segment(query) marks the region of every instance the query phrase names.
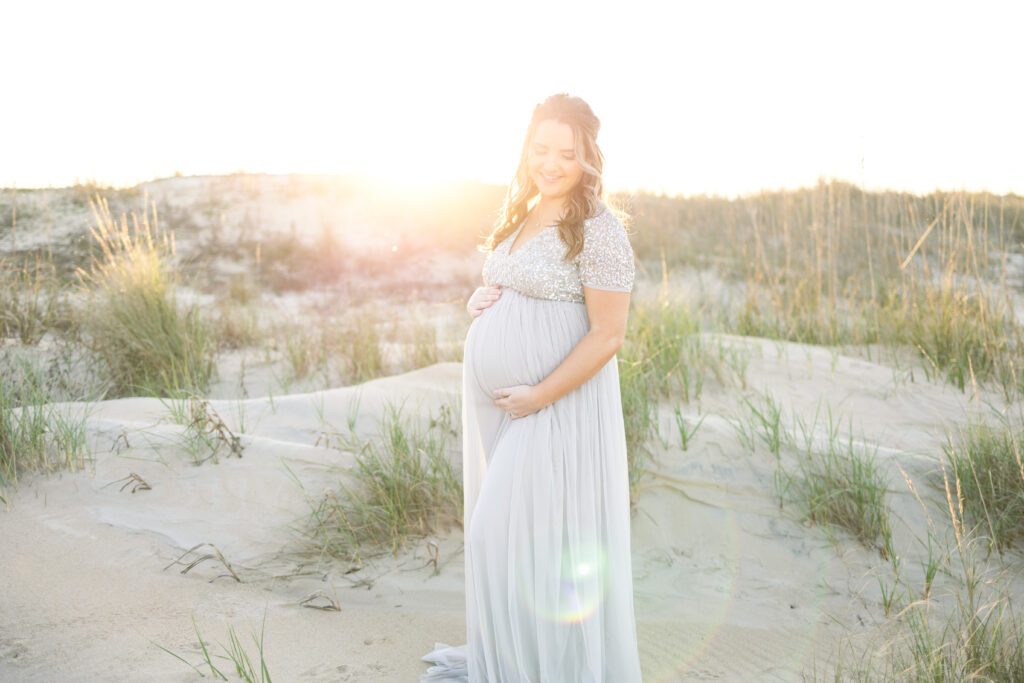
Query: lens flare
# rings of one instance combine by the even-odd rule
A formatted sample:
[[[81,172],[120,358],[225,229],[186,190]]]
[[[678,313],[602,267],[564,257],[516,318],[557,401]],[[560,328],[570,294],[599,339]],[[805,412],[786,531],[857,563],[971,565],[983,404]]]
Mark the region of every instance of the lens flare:
[[[741,622],[744,609],[743,601],[737,597],[741,574],[753,571],[749,565],[744,565],[739,551],[740,539],[735,510],[724,509],[726,517],[721,524],[723,547],[727,552],[725,565],[719,571],[725,573],[729,588],[723,593],[720,601],[702,610],[700,616],[680,612],[679,621],[707,620],[708,625],[696,641],[680,642],[677,635],[646,632],[647,637],[656,642],[671,637],[672,647],[677,653],[672,662],[651,675],[650,680],[660,683],[687,679],[687,673],[705,657],[715,657],[719,654],[707,654],[717,644],[716,640],[734,611]],[[802,608],[809,611],[802,620],[807,630],[787,629],[794,638],[790,641],[794,647],[788,648],[786,653],[779,653],[780,659],[771,663],[775,666],[789,664],[797,672],[802,671],[802,664],[809,658],[824,608],[824,600],[828,585],[827,576],[836,558],[834,552],[813,552],[806,560],[814,563],[814,574],[806,584],[809,588]],[[645,635],[642,631],[639,635],[641,655],[645,649]],[[661,648],[652,641],[648,647]],[[687,632],[686,641],[692,637],[692,632]]]
[[[593,615],[603,600],[608,587],[608,568],[607,553],[600,543],[585,543],[574,545],[570,544],[563,547],[561,555],[558,575],[552,579],[552,584],[545,586],[534,586],[532,591],[520,581],[518,586],[519,598],[534,614],[546,620],[564,623],[581,623]]]

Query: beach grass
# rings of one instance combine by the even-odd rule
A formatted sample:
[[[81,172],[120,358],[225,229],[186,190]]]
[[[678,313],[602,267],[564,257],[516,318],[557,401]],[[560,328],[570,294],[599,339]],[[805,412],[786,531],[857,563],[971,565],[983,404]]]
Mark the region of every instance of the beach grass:
[[[650,456],[648,442],[656,433],[657,426],[656,417],[657,402],[651,387],[650,369],[641,362],[629,362],[619,359],[619,367],[620,389],[627,451],[628,474],[631,504],[635,506],[639,495],[639,485],[644,473],[646,463]]]
[[[893,556],[891,514],[886,501],[886,481],[877,458],[877,445],[873,448],[862,439],[854,439],[852,418],[848,420],[846,437],[840,435],[841,420],[832,414],[831,405],[819,403],[811,421],[794,414],[794,430],[779,433],[778,420],[779,410],[766,400],[755,418],[769,450],[782,444],[788,445],[796,457],[796,468],[792,471],[785,467],[780,456],[774,480],[776,493],[781,508],[788,502],[796,504],[804,520],[821,528],[835,542],[835,529],[844,529],[865,547],[875,549],[884,560]]]
[[[1011,397],[1020,393],[1021,329],[1011,305],[1016,284],[1011,258],[1019,254],[1024,227],[1024,197],[983,193],[937,192],[923,196],[894,192],[867,192],[847,182],[823,180],[813,187],[755,194],[734,199],[714,197],[681,198],[639,194],[626,198],[634,215],[633,243],[638,258],[649,269],[713,269],[730,284],[730,295],[717,302],[721,331],[814,344],[911,348],[934,375],[965,389],[974,381],[994,384]]]
[[[998,561],[993,565],[991,552],[992,539],[986,535],[984,525],[970,525],[959,495],[967,485],[957,474],[966,472],[954,468],[953,473],[943,472],[942,489],[955,541],[942,560],[944,571],[955,578],[953,593],[956,605],[944,618],[936,619],[931,613],[930,596],[915,600],[901,612],[906,624],[905,638],[892,651],[888,671],[905,679],[949,682],[967,680],[1024,681],[1024,623],[1014,610],[1013,598],[1003,580],[1008,568]],[[924,510],[925,506],[916,489],[910,488]],[[987,444],[991,434],[985,434],[980,441]],[[972,437],[968,436],[965,444],[973,444]]]
[[[274,345],[280,351],[290,381],[302,380],[315,376],[320,377],[324,386],[346,386],[356,384],[387,375],[394,371],[403,369],[404,359],[388,359],[385,354],[389,326],[381,313],[373,308],[367,307],[350,311],[340,316],[313,317],[309,320],[285,319],[274,326],[270,334]]]
[[[201,677],[205,677],[204,670],[216,680],[230,680],[227,676],[217,665],[213,659],[222,660],[221,665],[229,670],[232,666],[238,679],[247,683],[273,683],[266,660],[264,643],[266,626],[266,610],[265,608],[259,634],[251,631],[250,635],[255,649],[252,653],[239,636],[233,624],[228,624],[228,645],[218,643],[224,654],[211,653],[211,648],[203,638],[192,614],[193,629],[197,638],[202,660],[198,665],[193,664],[180,655],[157,643],[150,641],[155,646],[191,668]]]
[[[1012,422],[1001,414],[995,423],[972,420],[947,437],[944,447],[945,461],[957,486],[955,492],[957,509],[962,508],[975,524],[981,526],[990,548],[1002,553],[1024,540],[1024,465],[1021,452],[1024,434],[1020,421]]]
[[[211,334],[216,342],[218,350],[233,350],[257,347],[264,342],[268,335],[260,309],[250,303],[240,303],[224,302],[217,305],[209,321]]]
[[[174,253],[172,236],[160,231],[155,206],[140,219],[133,213],[130,220],[123,214],[119,221],[113,218],[104,199],[96,197],[91,204],[95,221],[92,232],[100,252],[88,269],[80,270],[90,301],[80,320],[91,349],[109,370],[113,392],[119,395],[181,396],[204,391],[214,370],[216,340],[208,323],[196,305],[181,305],[177,292],[179,281],[169,262]]]
[[[19,475],[25,472],[39,472],[48,473],[60,470],[75,470],[83,468],[88,455],[86,437],[86,425],[88,417],[88,404],[54,404],[54,394],[46,373],[25,360],[4,358],[0,367],[3,377],[0,387],[0,489],[17,486]]]
[[[687,451],[697,432],[705,420],[707,415],[703,415],[696,421],[689,420],[684,416],[680,407],[676,406],[673,411],[673,414],[679,437],[680,447],[683,451]]]
[[[36,345],[49,329],[68,317],[66,304],[62,301],[59,294],[60,286],[51,263],[37,254],[33,258],[25,257],[20,258],[10,257],[0,259],[0,338],[13,336],[23,345]]]
[[[964,483],[946,470],[941,485],[953,541],[940,554],[934,544],[933,533],[928,534],[924,587],[919,593],[906,583],[901,588],[893,583],[888,596],[883,592],[886,613],[898,627],[895,635],[871,647],[857,650],[845,662],[841,652],[830,674],[819,676],[838,681],[922,681],[952,683],[969,680],[1010,682],[1024,680],[1024,623],[1015,610],[1014,598],[1005,580],[1012,569],[991,553],[992,542],[986,524],[970,524],[956,492],[965,489]],[[935,531],[942,518],[932,520],[927,506],[909,477],[903,472],[909,488],[924,512],[929,528]],[[951,578],[950,588],[938,597],[932,593],[932,581],[939,572]],[[894,594],[909,601],[898,606],[885,601]],[[895,554],[889,557],[898,581],[900,576],[898,558]],[[815,670],[813,680],[820,679]]]
[[[782,409],[781,405],[768,390],[756,393],[752,396],[743,396],[740,401],[747,410],[746,420],[739,420],[737,429],[742,443],[751,451],[756,450],[754,435],[767,447],[770,453],[778,458],[782,444],[788,438],[788,433],[782,425]]]
[[[650,455],[648,443],[658,435],[657,410],[660,401],[678,398],[686,403],[698,402],[707,382],[713,380],[722,385],[745,384],[746,357],[744,353],[720,342],[709,342],[701,333],[701,321],[683,304],[669,298],[666,285],[654,300],[632,300],[626,339],[617,357],[625,428],[631,497],[634,504],[637,500],[639,483]]]
[[[382,343],[385,327],[385,322],[381,313],[370,308],[363,308],[352,315],[334,336],[330,348],[333,353],[342,360],[342,381],[347,384],[357,384],[384,375],[387,367],[382,348]]]
[[[350,424],[350,432],[327,445],[354,450],[355,465],[344,473],[347,483],[339,482],[339,489],[328,493],[312,504],[310,536],[320,545],[321,552],[359,562],[366,551],[387,550],[396,555],[400,549],[405,552],[409,538],[424,536],[461,522],[463,498],[461,478],[451,459],[452,442],[458,440],[457,409],[445,403],[424,428],[405,416],[403,406],[390,404],[385,407],[376,437],[370,440],[360,439]]]
[[[866,192],[846,182],[823,182],[811,187],[734,198],[632,195],[633,241],[641,272],[662,272],[661,295],[653,300],[634,297],[627,340],[618,357],[633,503],[657,426],[659,403],[698,404],[712,382],[746,390],[746,355],[709,332],[733,333],[842,348],[900,364],[908,351],[917,359],[911,370],[971,393],[994,387],[1007,399],[1021,398],[1022,332],[1013,307],[1022,289],[1018,264],[1024,232],[1024,197],[945,191],[919,196],[896,192]],[[384,307],[346,299],[334,312],[271,327],[260,314],[267,293],[327,290],[348,277],[386,280],[398,254],[415,253],[411,245],[466,249],[476,238],[453,224],[486,229],[495,202],[464,194],[446,216],[443,235],[359,255],[344,252],[338,236],[341,226],[321,225],[310,242],[291,232],[209,242],[220,253],[256,254],[255,272],[228,281],[226,301],[213,323],[199,306],[183,303],[173,241],[158,225],[155,210],[115,220],[93,184],[75,187],[73,204],[93,210],[94,261],[79,271],[90,306],[73,318],[83,341],[107,368],[114,396],[141,393],[172,397],[200,396],[211,376],[216,349],[243,349],[276,340],[275,350],[293,380],[323,374],[325,384],[351,384],[461,356],[438,342],[439,325],[385,314]],[[863,679],[853,670],[837,668],[835,680],[1024,680],[1021,629],[1009,596],[984,592],[990,583],[973,551],[1001,556],[1018,545],[1022,533],[1024,475],[1019,446],[1024,433],[1009,420],[993,425],[971,422],[947,439],[944,464],[949,476],[937,488],[946,496],[957,545],[942,555],[937,534],[929,534],[923,586],[907,586],[892,532],[878,457],[872,446],[839,433],[842,422],[827,409],[786,429],[780,402],[766,392],[744,394],[736,436],[754,454],[765,450],[779,460],[774,486],[781,505],[795,505],[806,520],[832,534],[841,529],[888,561],[893,573],[878,578],[884,614],[905,623],[909,639],[891,647],[892,656]],[[344,474],[344,485],[311,503],[313,535],[324,552],[354,559],[373,548],[396,553],[413,538],[456,522],[461,516],[461,484],[449,458],[457,410],[422,431],[391,406],[374,440],[359,439],[352,424],[330,444],[355,453],[357,466]],[[5,374],[0,389],[0,484],[16,484],[19,472],[82,466],[85,424],[49,407],[56,395],[51,381]],[[71,327],[53,262],[14,250],[0,264],[0,334],[24,346],[37,345],[48,330]],[[711,270],[725,286],[698,307],[668,296],[673,274]],[[960,581],[955,610],[943,619],[929,605],[934,581],[948,575]],[[2,234],[12,245],[24,241],[27,222],[42,220],[43,212],[21,203]],[[206,424],[192,436],[197,462],[228,443]],[[681,449],[690,448],[704,418],[686,418],[677,404],[675,413]],[[401,206],[390,199],[370,207],[371,220],[396,221],[421,198]],[[234,178],[254,200],[265,196],[257,177]],[[408,349],[403,361],[388,353],[389,345]],[[302,196],[294,182],[281,192]]]

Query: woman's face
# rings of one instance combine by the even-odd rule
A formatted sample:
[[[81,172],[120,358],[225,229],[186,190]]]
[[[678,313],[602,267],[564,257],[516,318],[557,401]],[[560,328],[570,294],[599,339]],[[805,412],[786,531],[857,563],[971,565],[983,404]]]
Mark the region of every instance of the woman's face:
[[[527,164],[529,176],[537,186],[542,196],[547,199],[559,199],[567,197],[581,180],[583,176],[583,169],[575,155],[573,130],[569,125],[552,119],[539,122],[529,148]]]

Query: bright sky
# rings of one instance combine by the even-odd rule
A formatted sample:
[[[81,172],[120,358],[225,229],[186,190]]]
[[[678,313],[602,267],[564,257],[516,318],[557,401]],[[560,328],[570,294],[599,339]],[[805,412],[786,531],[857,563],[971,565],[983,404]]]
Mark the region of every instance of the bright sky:
[[[1024,72],[1024,2],[763,2],[560,2],[296,1],[56,2],[31,0],[4,7],[0,58],[0,186],[70,185],[76,178],[123,184],[181,173],[365,171],[403,184],[470,178],[504,184],[512,177],[531,110],[548,94],[565,91],[585,98],[603,122],[599,140],[606,157],[606,183],[610,188],[727,195],[813,183],[820,176],[915,192],[961,188],[1024,193],[1024,134],[1021,84]]]

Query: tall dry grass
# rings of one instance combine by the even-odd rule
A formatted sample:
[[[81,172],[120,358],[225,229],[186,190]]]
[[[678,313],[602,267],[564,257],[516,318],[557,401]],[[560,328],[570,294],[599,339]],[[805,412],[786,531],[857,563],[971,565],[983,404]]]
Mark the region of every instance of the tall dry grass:
[[[36,254],[35,258],[19,258],[11,257],[0,259],[0,338],[11,336],[16,338],[24,345],[33,345],[38,343],[46,332],[55,327],[67,328],[66,322],[68,318],[66,303],[60,298],[60,287],[51,263]]]
[[[834,181],[799,190],[768,192],[733,200],[711,197],[677,198],[642,195],[625,198],[635,216],[633,242],[640,262],[655,266],[663,259],[670,268],[715,269],[734,285],[732,299],[722,302],[725,331],[817,344],[870,344],[913,348],[930,373],[965,388],[973,381],[991,382],[1011,397],[1021,393],[1021,329],[1012,305],[1020,286],[1015,264],[1024,232],[1024,197],[941,191],[924,197],[894,192],[866,192],[848,183]]]
[[[90,203],[95,221],[92,234],[100,252],[88,268],[79,271],[85,286],[88,304],[82,311],[81,327],[92,350],[109,370],[113,391],[120,395],[138,394],[164,396],[190,395],[205,390],[214,368],[216,339],[197,306],[182,303],[177,292],[179,281],[171,262],[174,252],[173,237],[160,229],[154,205],[140,219],[132,212],[130,221],[123,213],[118,221],[112,217],[106,200],[97,196]]]
[[[1024,541],[1024,456],[1021,449],[1024,444],[1024,427],[1000,415],[1001,421],[995,424],[973,420],[959,429],[955,435],[949,435],[944,446],[946,462],[956,483],[957,506],[980,528],[990,550],[995,549],[1001,554]]]
[[[1015,608],[1012,582],[1016,561],[1005,563],[990,554],[1001,532],[1020,533],[1019,509],[1001,510],[1007,493],[1020,492],[1024,478],[1016,451],[1021,428],[1004,421],[999,425],[972,424],[964,431],[950,438],[947,453],[948,470],[944,466],[941,478],[929,482],[939,490],[945,510],[944,517],[933,519],[923,498],[906,472],[900,470],[924,514],[930,532],[928,537],[929,565],[924,588],[919,592],[906,582],[898,596],[907,599],[892,616],[899,627],[894,635],[878,646],[854,653],[854,661],[839,659],[829,677],[837,681],[899,680],[956,683],[963,681],[1024,681],[1024,623]],[[940,572],[951,579],[948,592],[940,596],[933,595],[931,581]],[[948,522],[950,542],[943,551],[933,556],[932,539],[945,536],[939,527]],[[889,556],[897,581],[903,580],[898,554]],[[979,472],[983,481],[994,473],[998,476],[986,483],[978,482]],[[990,460],[994,458],[1000,462],[993,468]],[[1007,513],[1001,521],[992,518]]]

